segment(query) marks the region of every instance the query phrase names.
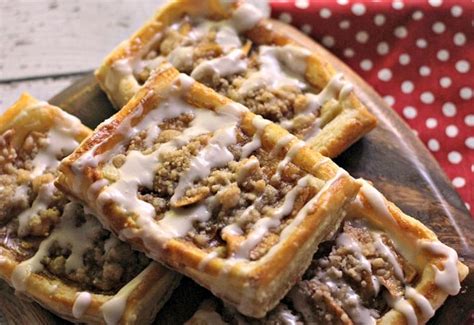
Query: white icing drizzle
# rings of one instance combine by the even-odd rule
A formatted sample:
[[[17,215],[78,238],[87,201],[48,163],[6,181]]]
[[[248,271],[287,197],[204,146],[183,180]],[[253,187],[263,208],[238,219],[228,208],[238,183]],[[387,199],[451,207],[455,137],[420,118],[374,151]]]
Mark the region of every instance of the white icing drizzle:
[[[206,267],[209,262],[218,256],[218,253],[215,251],[208,253],[200,262],[198,265],[198,270],[203,271]]]
[[[185,66],[189,66],[193,61],[193,45],[210,32],[211,28],[216,28],[216,43],[220,45],[225,52],[242,46],[238,33],[241,33],[254,27],[264,16],[262,12],[252,4],[244,3],[237,8],[232,14],[231,18],[227,20],[217,21],[213,21],[200,18],[196,19],[197,23],[186,37],[187,39],[185,44],[190,46],[181,46],[172,51],[166,58],[161,55],[151,60],[142,59],[150,50],[162,37],[163,33],[156,33],[139,52],[132,57],[118,60],[113,63],[105,78],[105,87],[110,93],[115,94],[125,91],[129,94],[133,94],[137,92],[140,86],[134,75],[139,73],[146,68],[151,70],[156,69],[159,65],[167,60],[173,65],[179,68]],[[167,28],[177,30],[180,24],[177,22]],[[246,66],[245,62],[238,62],[237,64],[241,69],[245,70]],[[221,73],[223,68],[221,63],[219,68]],[[115,103],[121,105],[126,103]],[[230,69],[229,65],[226,69]]]
[[[423,316],[427,319],[431,318],[435,313],[435,311],[426,297],[418,292],[415,288],[408,286],[405,289],[405,296],[410,299],[412,299],[415,304],[417,305],[421,312]]]
[[[401,313],[405,317],[407,325],[414,325],[418,324],[416,313],[413,307],[407,300],[402,297],[398,297],[396,298],[391,296],[390,294],[386,293],[385,296],[389,306],[393,308],[395,310]]]
[[[253,125],[256,129],[255,133],[251,141],[244,145],[242,148],[241,156],[244,158],[248,157],[250,154],[256,150],[261,147],[261,136],[263,133],[265,127],[271,123],[270,121],[263,118],[259,115],[257,115],[253,118],[252,123]]]
[[[272,181],[276,181],[280,180],[282,171],[292,160],[299,150],[305,146],[305,142],[301,141],[297,141],[291,146],[283,160],[280,161],[274,174],[271,179]]]
[[[240,48],[242,45],[240,38],[235,29],[230,26],[224,25],[217,31],[216,36],[216,43],[220,45],[224,52],[226,52],[230,49],[236,48]]]
[[[182,47],[178,47],[171,51],[168,56],[167,58],[170,63],[174,66],[177,67],[181,67],[186,66],[192,64],[193,60],[193,56],[194,48],[191,46],[184,46]]]
[[[442,255],[446,259],[442,262],[444,269],[442,270],[438,269],[434,264],[433,266],[435,273],[435,284],[442,290],[450,295],[454,295],[458,294],[461,288],[457,265],[458,261],[458,257],[457,252],[453,249],[449,247],[438,241],[432,241],[424,239],[418,241],[418,245],[432,253],[438,255]]]
[[[206,221],[211,215],[208,206],[211,202],[207,200],[190,208],[170,208],[159,222],[154,222],[155,211],[152,205],[138,198],[138,187],[144,187],[151,188],[156,167],[165,153],[178,149],[199,135],[213,133],[212,137],[207,145],[192,159],[189,170],[180,178],[171,201],[176,202],[185,192],[186,188],[195,181],[208,176],[212,168],[223,166],[235,158],[226,147],[236,142],[235,128],[242,114],[246,110],[242,105],[232,104],[221,107],[214,111],[196,108],[188,104],[181,97],[194,81],[190,78],[180,74],[179,81],[157,108],[151,111],[132,129],[128,121],[123,121],[119,127],[127,139],[140,131],[169,118],[176,117],[183,113],[193,113],[194,117],[189,126],[178,136],[167,142],[162,144],[153,152],[146,155],[137,151],[130,151],[127,155],[124,164],[118,169],[119,177],[117,181],[102,188],[98,198],[98,205],[103,208],[107,202],[113,201],[126,211],[137,215],[137,221],[138,229],[125,229],[121,234],[124,238],[140,236],[145,239],[145,246],[154,246],[163,244],[167,239],[183,236],[191,229],[194,221]]]
[[[85,292],[79,292],[76,296],[72,309],[73,318],[80,319],[88,308],[92,300],[92,295],[88,292],[83,291]]]
[[[324,88],[317,94],[308,93],[306,96],[308,100],[308,104],[306,108],[302,113],[306,115],[311,113],[316,114],[319,109],[327,102],[332,99],[338,98],[340,100],[345,97],[347,97],[347,90],[352,89],[352,85],[345,81],[342,73],[336,73],[330,80]]]
[[[253,156],[252,156],[238,169],[236,177],[238,183],[240,183],[244,181],[246,177],[248,177],[250,171],[259,166],[259,162],[257,158]]]
[[[111,325],[118,324],[124,313],[129,295],[142,283],[143,283],[143,279],[151,268],[153,267],[154,262],[145,268],[145,269],[118,291],[118,293],[113,297],[102,305],[100,309],[101,309],[104,319],[107,325]]]
[[[27,235],[29,231],[29,222],[33,217],[37,215],[42,211],[48,208],[48,206],[50,203],[56,190],[56,189],[52,181],[48,183],[44,184],[40,187],[37,196],[30,207],[19,214],[18,219],[18,235],[22,237]]]
[[[330,158],[326,157],[322,157],[319,162],[314,165],[313,168],[318,169],[323,165],[329,162],[333,162],[332,161]]]
[[[28,195],[29,187],[26,185],[20,185],[15,189],[15,193],[12,199],[13,199],[14,202],[26,202],[28,199]],[[1,186],[0,189],[0,191],[3,191],[5,187]]]
[[[377,278],[377,277],[372,274],[372,269],[371,264],[363,254],[360,246],[357,240],[356,240],[349,235],[345,233],[341,233],[336,239],[336,247],[344,247],[353,253],[355,257],[359,260],[360,264],[371,276],[371,281],[375,291],[376,296],[380,289],[380,283]]]
[[[201,150],[196,157],[191,160],[189,169],[185,174],[180,177],[178,184],[170,201],[173,204],[184,195],[185,189],[196,181],[204,178],[208,176],[213,168],[226,166],[230,161],[234,160],[234,156],[226,147],[236,143],[235,123],[232,123],[229,127],[223,128],[216,131],[206,147]]]
[[[53,127],[47,132],[46,140],[46,145],[40,149],[32,160],[33,170],[31,173],[32,178],[39,176],[46,170],[56,168],[59,164],[59,160],[73,152],[79,143],[76,141],[75,137],[83,127],[83,126],[79,119],[65,112],[58,109],[60,115],[54,123]],[[49,104],[45,102],[39,105],[37,109],[39,109]]]
[[[278,312],[278,314],[282,319],[284,325],[295,325],[300,324],[300,322],[299,318],[288,310],[282,310]]]
[[[264,14],[257,8],[253,5],[249,3],[243,3],[233,12],[233,16],[230,20],[230,24],[239,32],[244,32],[252,28],[257,25],[260,20],[264,18]]]
[[[195,67],[190,76],[195,79],[200,81],[210,79],[214,77],[220,78],[235,74],[241,73],[247,69],[247,60],[245,59],[245,55],[241,49],[234,49],[227,54],[210,60],[205,60]]]
[[[284,228],[280,234],[279,240],[278,244],[274,245],[267,254],[269,258],[272,256],[274,251],[278,250],[279,244],[284,241],[296,230],[303,220],[307,217],[309,213],[313,211],[317,203],[322,195],[336,182],[343,176],[347,176],[347,172],[343,169],[339,169],[335,176],[324,184],[324,186],[319,191],[316,196],[309,200],[297,214],[295,218],[291,221],[289,225]]]
[[[65,205],[63,213],[60,219],[60,223],[56,226],[48,238],[42,241],[38,250],[33,257],[17,265],[12,274],[12,283],[16,290],[23,291],[26,289],[26,282],[29,276],[33,273],[41,272],[44,268],[41,262],[44,257],[47,256],[50,248],[54,243],[58,243],[62,247],[68,247],[71,252],[65,263],[65,268],[66,272],[70,272],[83,266],[83,254],[94,245],[93,240],[102,229],[98,222],[93,217],[87,217],[86,222],[79,226],[76,226],[77,218],[76,220],[77,210],[83,208],[77,203],[71,202]]]
[[[394,272],[395,275],[399,280],[404,281],[404,279],[403,270],[396,257],[392,251],[383,241],[381,237],[380,233],[374,232],[370,232],[371,235],[374,241],[374,246],[379,253],[392,265]]]
[[[363,306],[360,296],[347,284],[338,280],[333,280],[330,276],[325,273],[319,273],[318,276],[336,297],[340,291],[344,290],[346,295],[344,309],[355,324],[359,324],[364,325],[366,324],[375,325],[376,321],[372,314],[371,310]]]
[[[308,87],[304,76],[306,69],[306,59],[312,53],[305,49],[292,45],[286,45],[281,47],[277,46],[259,46],[259,58],[260,67],[258,71],[250,75],[242,84],[238,91],[242,96],[254,90],[265,87],[272,89],[277,89],[283,86],[293,86],[303,90]]]
[[[367,200],[370,205],[380,217],[383,217],[391,223],[396,225],[396,222],[393,217],[389,210],[385,199],[381,193],[371,185],[367,181],[361,180],[362,185],[360,191],[364,196]]]
[[[166,212],[164,217],[157,224],[160,232],[163,239],[170,238],[181,237],[187,234],[193,227],[193,223],[197,221],[203,222],[208,220],[211,216],[211,212],[208,207],[209,200],[205,201],[192,207],[184,208],[172,208]]]
[[[342,73],[336,73],[330,80],[322,90],[317,94],[309,93],[305,94],[308,101],[306,108],[302,112],[297,112],[297,116],[307,116],[311,115],[318,116],[319,111],[323,105],[333,99],[337,99],[340,101],[344,99],[349,95],[353,88],[352,84],[347,81],[345,81]],[[304,139],[306,141],[310,140],[316,136],[320,132],[321,118],[316,118],[309,130],[305,132]],[[290,120],[285,120],[280,123],[283,128],[292,129],[295,127],[295,119]]]
[[[300,179],[295,187],[294,187],[286,194],[282,205],[274,210],[269,217],[264,217],[258,220],[254,225],[250,233],[248,234],[246,239],[239,244],[239,248],[236,252],[234,257],[240,259],[248,259],[251,251],[253,249],[259,244],[270,230],[277,227],[281,224],[281,219],[290,214],[293,210],[295,201],[302,189],[310,185],[314,177],[310,175],[306,175]]]
[[[285,146],[293,140],[297,138],[295,136],[291,134],[287,134],[279,139],[274,147],[270,153],[270,157],[276,157],[283,147]]]
[[[309,141],[316,137],[319,133],[321,130],[321,118],[316,118],[313,123],[313,124],[308,131],[305,132],[304,137],[304,141]]]

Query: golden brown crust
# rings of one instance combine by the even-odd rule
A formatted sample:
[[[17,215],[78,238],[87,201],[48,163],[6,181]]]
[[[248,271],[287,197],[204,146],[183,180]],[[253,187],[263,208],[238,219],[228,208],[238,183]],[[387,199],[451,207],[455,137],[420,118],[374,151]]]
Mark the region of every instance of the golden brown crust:
[[[285,240],[280,242],[278,249],[268,253],[258,261],[248,262],[240,261],[229,266],[225,258],[212,258],[204,267],[200,266],[207,256],[206,252],[178,238],[167,240],[164,245],[158,238],[154,245],[145,245],[144,239],[139,236],[132,236],[127,240],[131,245],[167,265],[191,277],[204,286],[211,288],[216,295],[237,306],[241,312],[256,317],[261,317],[278,302],[291,287],[309,264],[311,257],[319,242],[338,226],[342,218],[344,206],[358,190],[358,186],[347,173],[341,171],[333,162],[308,148],[304,147],[296,153],[292,162],[301,169],[328,183],[328,186],[322,194],[315,199],[315,203],[301,223]],[[112,201],[99,207],[96,198],[98,194],[90,196],[85,195],[93,183],[99,180],[99,168],[86,168],[78,174],[74,166],[85,155],[105,153],[113,148],[124,136],[116,131],[126,119],[138,111],[142,112],[130,122],[131,127],[135,125],[162,101],[173,84],[180,81],[178,70],[168,66],[161,68],[113,118],[98,127],[92,136],[85,141],[75,152],[63,161],[59,169],[61,173],[57,183],[60,188],[90,205],[99,215],[102,222],[115,233],[120,234],[141,230],[134,218],[126,215],[118,205]],[[215,110],[233,102],[195,81],[187,90],[185,99],[187,103],[197,107]],[[288,132],[275,124],[271,124],[264,128],[261,136],[262,148],[269,152],[283,136],[288,136]],[[239,127],[251,138],[256,131],[252,122],[256,116],[247,110],[243,114]],[[279,159],[283,158],[294,143],[290,142],[281,148]],[[77,187],[78,177],[83,181]],[[221,274],[225,268],[227,276]]]
[[[116,48],[105,60],[101,66],[96,72],[96,76],[102,88],[107,94],[114,105],[119,109],[138,91],[139,85],[135,77],[114,72],[113,65],[122,60],[135,60],[146,53],[148,48],[157,42],[156,37],[174,22],[186,15],[193,17],[202,16],[220,20],[230,16],[231,8],[224,8],[220,2],[212,0],[198,2],[189,0],[173,1],[161,8],[150,21],[146,23],[131,37]],[[366,108],[352,91],[349,97],[341,103],[343,110],[308,143],[319,152],[332,158],[337,156],[376,126],[376,119]],[[297,45],[295,40],[297,35],[283,33],[268,20],[264,19],[251,29],[244,33],[255,45],[275,45],[282,46],[290,44]],[[321,89],[338,73],[325,59],[321,53],[313,52],[307,59],[307,67],[305,75],[306,81],[317,89]],[[108,80],[115,80],[112,88]]]
[[[359,193],[354,203],[349,206],[348,217],[367,220],[378,228],[384,230],[392,240],[399,250],[403,257],[407,259],[417,270],[419,277],[417,284],[414,288],[428,300],[434,310],[437,310],[444,302],[449,295],[446,291],[442,290],[436,283],[434,266],[442,270],[448,257],[442,254],[436,254],[428,249],[424,249],[421,243],[423,241],[430,243],[440,243],[436,235],[429,229],[419,221],[405,214],[394,204],[386,199],[368,183],[363,180],[362,189]],[[405,316],[400,312],[394,309],[392,309],[376,322],[379,324],[401,324],[407,322]],[[429,319],[412,299],[407,298],[408,302],[414,309],[419,323],[426,323]],[[460,283],[466,277],[469,272],[468,267],[459,261],[457,261],[457,268]],[[376,199],[372,198],[371,189],[378,192]],[[380,211],[380,205],[382,201],[387,210]]]
[[[109,294],[91,293],[91,302],[79,320],[75,318],[72,311],[77,295],[81,290],[71,282],[52,276],[48,276],[42,273],[33,273],[26,280],[25,289],[21,294],[32,299],[47,309],[69,321],[97,324],[105,323],[101,308],[106,302],[112,299],[115,295]],[[139,283],[130,289],[125,309],[120,324],[138,324],[151,322],[158,311],[167,299],[179,281],[180,276],[153,262],[142,272]],[[24,93],[19,100],[0,117],[0,134],[10,129],[15,129],[13,142],[17,150],[20,150],[26,136],[32,131],[46,132],[57,124],[64,123],[65,114],[61,109],[36,100],[31,95]],[[12,250],[0,245],[0,277],[13,286],[12,274],[20,263],[17,254]],[[92,133],[87,127],[81,126],[77,131],[75,139],[79,142]]]

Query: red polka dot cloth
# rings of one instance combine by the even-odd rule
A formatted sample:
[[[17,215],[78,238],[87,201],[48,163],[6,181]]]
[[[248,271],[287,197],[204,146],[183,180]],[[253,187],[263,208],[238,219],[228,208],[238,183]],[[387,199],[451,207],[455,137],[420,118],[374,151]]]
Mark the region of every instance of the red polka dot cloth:
[[[335,1],[297,0],[295,1],[271,1],[273,17],[292,24],[314,38],[349,65],[380,93],[388,104],[398,112],[426,145],[438,161],[466,203],[467,208],[472,212],[474,208],[474,109],[473,101],[474,71],[473,63],[474,55],[474,1],[424,0],[360,1],[339,0]]]

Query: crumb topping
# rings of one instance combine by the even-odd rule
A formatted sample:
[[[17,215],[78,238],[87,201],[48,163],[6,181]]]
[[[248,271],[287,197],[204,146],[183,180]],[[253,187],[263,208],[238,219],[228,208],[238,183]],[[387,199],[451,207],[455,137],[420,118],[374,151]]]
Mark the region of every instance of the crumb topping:
[[[300,185],[296,185],[306,174],[290,162],[283,166],[279,166],[281,160],[260,148],[255,149],[249,156],[243,156],[242,147],[252,141],[237,125],[229,129],[205,132],[197,122],[202,117],[187,113],[164,121],[158,125],[159,131],[147,145],[143,139],[149,138],[149,132],[156,126],[138,132],[136,136],[102,168],[102,175],[113,184],[119,182],[122,169],[129,166],[126,161],[138,157],[142,160],[155,161],[147,172],[152,172],[149,185],[141,184],[138,188],[138,203],[134,203],[134,207],[146,202],[149,209],[153,209],[153,219],[159,224],[169,221],[170,213],[185,213],[194,209],[207,215],[194,221],[186,221],[189,217],[180,217],[183,222],[190,223],[190,228],[179,237],[204,250],[217,252],[218,256],[227,257],[242,254],[251,260],[258,260],[268,252],[279,240],[279,234],[291,221],[307,202],[316,195],[323,184],[313,177],[310,182]],[[220,147],[219,152],[211,155],[211,161],[214,156],[230,155],[222,165],[206,167],[209,162],[202,162],[200,157],[212,150],[216,150],[216,138],[226,132],[231,132],[237,141],[225,147]],[[274,218],[278,214],[282,214],[257,241],[243,245],[250,234],[260,227],[261,220]],[[248,251],[242,249],[242,245],[250,247]],[[230,230],[237,227],[241,233]],[[149,165],[141,161],[140,166]],[[199,177],[190,176],[194,173]],[[278,172],[279,177],[273,177]],[[134,208],[130,206],[127,211]]]

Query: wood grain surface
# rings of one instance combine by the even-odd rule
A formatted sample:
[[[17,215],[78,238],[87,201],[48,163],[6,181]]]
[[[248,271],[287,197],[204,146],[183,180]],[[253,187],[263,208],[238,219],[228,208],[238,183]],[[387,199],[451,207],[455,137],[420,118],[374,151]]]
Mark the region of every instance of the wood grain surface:
[[[449,297],[430,322],[432,324],[466,324],[473,321],[474,307],[474,223],[460,198],[439,166],[429,152],[406,124],[392,111],[375,91],[339,60],[304,35],[299,34],[298,41],[310,49],[324,53],[332,64],[345,73],[346,77],[355,85],[356,91],[364,103],[379,118],[379,124],[376,129],[341,155],[336,162],[356,177],[363,177],[370,180],[391,200],[407,213],[420,220],[437,233],[439,239],[456,249],[460,257],[470,268],[470,273],[463,283],[461,293],[454,297]],[[93,127],[114,112],[106,97],[99,88],[91,74],[51,99],[51,103],[58,105],[80,118],[88,126]],[[188,319],[202,299],[211,294],[188,279],[185,279],[157,317],[156,324],[178,324]],[[0,289],[0,313],[8,312],[5,318],[18,317],[13,312],[12,315],[2,301],[13,301],[11,290]],[[52,320],[46,311],[40,318],[42,324],[47,324]],[[293,28],[274,21],[274,25],[290,33]],[[29,307],[22,307],[25,314],[31,313]],[[31,307],[37,315],[37,307]]]

